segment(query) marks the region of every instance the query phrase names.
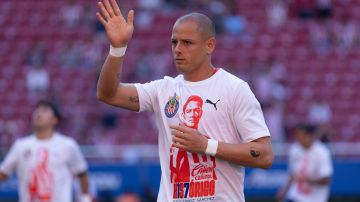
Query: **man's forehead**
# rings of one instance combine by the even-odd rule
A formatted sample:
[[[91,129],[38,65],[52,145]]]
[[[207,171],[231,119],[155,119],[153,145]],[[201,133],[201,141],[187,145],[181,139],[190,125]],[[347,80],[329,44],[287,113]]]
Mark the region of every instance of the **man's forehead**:
[[[198,25],[194,22],[190,21],[186,21],[184,22],[179,22],[175,23],[175,24],[172,31],[172,37],[185,37],[185,36],[189,38],[196,38],[199,34],[198,29]]]

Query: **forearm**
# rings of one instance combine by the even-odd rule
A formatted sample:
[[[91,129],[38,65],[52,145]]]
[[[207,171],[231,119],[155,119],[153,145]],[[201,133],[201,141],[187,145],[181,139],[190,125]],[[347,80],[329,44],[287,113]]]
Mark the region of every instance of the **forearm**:
[[[330,184],[331,178],[329,177],[323,177],[325,178],[315,179],[309,179],[308,181],[309,183],[314,185],[318,185],[323,186],[321,185],[326,185]]]
[[[267,138],[261,138],[255,141],[247,143],[235,144],[230,144],[222,142],[219,142],[216,157],[236,164],[249,167],[268,168],[272,165],[273,157],[272,149],[271,147],[270,138],[266,137]]]
[[[290,188],[291,184],[293,181],[292,175],[291,177],[290,175],[286,183],[283,187],[281,187],[277,193],[276,197],[278,201],[283,201],[283,200],[285,197]]]
[[[82,195],[83,194],[88,194],[89,192],[89,181],[87,172],[83,172],[85,173],[82,173],[78,175],[79,179],[79,181]]]
[[[287,193],[290,188],[292,181],[293,183],[293,178],[290,176],[286,183],[281,189],[284,193],[285,195]]]
[[[122,68],[123,60],[124,57],[117,57],[111,56],[110,53],[107,57],[101,70],[99,79],[97,85],[97,98],[101,100],[104,100],[109,99],[114,97],[118,88],[119,83],[120,85],[121,72]]]

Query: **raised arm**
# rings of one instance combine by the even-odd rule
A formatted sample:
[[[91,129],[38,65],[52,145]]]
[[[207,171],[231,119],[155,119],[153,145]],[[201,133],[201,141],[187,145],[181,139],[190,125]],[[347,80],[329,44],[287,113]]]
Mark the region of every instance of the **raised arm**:
[[[134,85],[121,83],[121,75],[124,56],[118,57],[109,54],[104,62],[97,85],[97,98],[105,103],[134,111],[139,111],[138,93]],[[134,10],[129,10],[126,21],[121,12],[115,0],[103,0],[103,2],[97,2],[102,14],[97,11],[96,16],[105,28],[109,40],[112,47],[117,48],[126,47],[132,36],[134,28],[133,22],[134,16]]]

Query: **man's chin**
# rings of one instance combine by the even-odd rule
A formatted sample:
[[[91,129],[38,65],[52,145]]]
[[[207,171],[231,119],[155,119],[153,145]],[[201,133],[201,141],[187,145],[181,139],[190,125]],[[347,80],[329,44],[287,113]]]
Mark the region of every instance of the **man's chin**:
[[[32,127],[33,131],[41,131],[45,129],[46,127],[39,125],[33,125]]]
[[[186,66],[181,64],[176,64],[176,68],[179,73],[185,73],[186,71]]]

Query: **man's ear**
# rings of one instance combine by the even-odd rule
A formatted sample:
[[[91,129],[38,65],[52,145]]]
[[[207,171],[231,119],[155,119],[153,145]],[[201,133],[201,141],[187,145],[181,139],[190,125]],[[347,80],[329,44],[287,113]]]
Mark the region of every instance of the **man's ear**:
[[[206,42],[206,51],[208,54],[212,54],[212,53],[214,50],[216,45],[216,41],[215,37],[213,37],[209,38]]]
[[[60,120],[56,117],[54,117],[53,121],[54,119],[54,127],[58,127],[60,123]]]

